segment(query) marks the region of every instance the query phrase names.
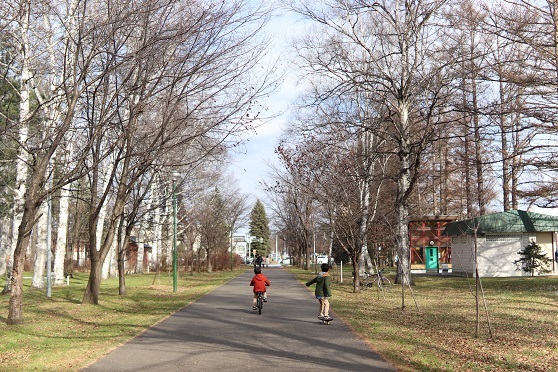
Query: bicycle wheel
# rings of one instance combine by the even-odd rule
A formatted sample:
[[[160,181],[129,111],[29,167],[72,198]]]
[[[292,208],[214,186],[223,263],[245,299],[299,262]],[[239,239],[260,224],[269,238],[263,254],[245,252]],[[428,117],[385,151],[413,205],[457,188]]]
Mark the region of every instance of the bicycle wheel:
[[[262,293],[258,293],[257,302],[258,313],[261,314],[262,309],[263,305],[263,297]]]
[[[378,284],[381,288],[381,289],[385,289],[389,291],[390,287],[391,287],[391,283],[389,279],[385,277],[382,277]]]
[[[367,288],[371,288],[373,286],[373,282],[371,281],[371,277],[369,274],[365,274],[365,275],[361,277],[360,283],[361,284],[359,285],[365,289]]]

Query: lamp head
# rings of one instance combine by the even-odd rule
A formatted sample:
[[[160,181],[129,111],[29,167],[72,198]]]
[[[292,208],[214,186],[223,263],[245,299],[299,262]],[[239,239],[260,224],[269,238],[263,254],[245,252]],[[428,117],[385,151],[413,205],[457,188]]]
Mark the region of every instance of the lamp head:
[[[181,176],[181,174],[179,172],[175,171],[174,170],[171,174],[171,178],[173,182],[177,181]]]

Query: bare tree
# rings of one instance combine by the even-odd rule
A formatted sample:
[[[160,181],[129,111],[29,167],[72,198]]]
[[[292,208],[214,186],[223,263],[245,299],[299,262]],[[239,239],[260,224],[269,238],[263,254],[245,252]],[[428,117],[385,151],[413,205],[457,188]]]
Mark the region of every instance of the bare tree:
[[[495,65],[495,72],[500,82],[501,109],[497,117],[504,121],[508,136],[509,150],[503,155],[506,160],[503,171],[508,173],[509,191],[511,195],[511,207],[515,208],[523,200],[545,207],[556,206],[555,182],[557,165],[554,160],[556,156],[556,117],[558,105],[558,45],[557,41],[558,29],[558,18],[556,12],[556,1],[550,0],[531,2],[520,0],[504,0],[489,7],[491,17],[486,26],[486,31],[498,39],[498,61]]]
[[[284,240],[288,242],[291,249],[290,255],[294,258],[294,263],[300,267],[309,268],[309,262],[310,246],[312,242],[313,225],[315,197],[309,192],[308,185],[304,183],[303,176],[304,170],[294,167],[289,167],[293,159],[289,158],[287,150],[282,156],[288,170],[286,171],[275,170],[273,175],[274,183],[270,184],[266,183],[266,188],[271,201],[270,205],[278,224],[284,235]]]
[[[247,222],[249,206],[248,204],[249,196],[243,193],[237,188],[231,185],[229,185],[223,189],[223,196],[225,207],[225,214],[224,216],[228,230],[231,255],[230,269],[233,270],[235,261],[232,255],[233,249],[233,235],[239,226]],[[227,186],[226,182],[223,183]]]
[[[345,92],[345,96],[335,97],[321,101],[318,110],[310,111],[290,128],[289,143],[293,144],[291,149],[285,143],[277,150],[289,174],[297,180],[296,186],[316,202],[314,221],[324,226],[332,233],[331,238],[340,245],[350,259],[354,272],[358,274],[365,270],[365,258],[368,254],[368,238],[376,214],[383,183],[386,179],[385,168],[387,157],[380,151],[383,141],[370,130],[375,124],[374,118],[367,114],[367,105],[362,103],[364,97],[356,97]],[[354,274],[354,291],[359,290],[359,276]],[[310,94],[308,99],[311,103],[317,94]],[[374,269],[370,263],[367,270]],[[319,87],[314,92],[318,93]]]
[[[336,35],[326,41],[322,36],[313,48],[305,48],[313,57],[308,65],[311,76],[348,75],[345,79],[334,87],[339,91],[346,91],[355,86],[375,99],[374,109],[382,126],[373,129],[376,134],[391,144],[392,153],[397,156],[398,162],[395,178],[396,185],[395,210],[397,222],[395,236],[401,271],[400,276],[402,286],[410,283],[409,245],[407,227],[410,197],[416,182],[422,154],[438,136],[437,127],[444,111],[443,104],[451,82],[450,61],[434,57],[450,46],[444,44],[441,12],[448,1],[438,0],[434,1],[381,1],[377,2],[357,1],[344,2],[334,1],[324,3],[297,2],[293,7],[300,13],[324,26],[320,31],[322,35]],[[349,54],[345,45],[350,45]]]
[[[104,52],[115,66],[116,77],[106,76],[106,83],[102,84],[89,99],[86,107],[91,108],[91,132],[98,145],[93,148],[92,158],[100,161],[112,152],[116,163],[111,179],[119,183],[109,182],[105,190],[97,190],[98,176],[91,178],[92,195],[99,198],[91,202],[90,230],[99,223],[97,210],[106,202],[109,194],[114,193],[114,203],[103,240],[98,251],[90,251],[92,269],[83,303],[97,303],[100,281],[99,268],[110,248],[118,218],[123,212],[128,191],[152,165],[176,167],[194,165],[202,159],[222,153],[231,134],[242,130],[258,116],[258,112],[251,112],[257,99],[267,91],[269,82],[265,77],[257,84],[252,83],[248,86],[251,70],[257,63],[261,45],[256,43],[256,34],[266,14],[260,9],[248,10],[237,4],[188,8],[183,2],[174,1],[155,8],[129,9],[118,16],[123,17],[106,23],[119,26],[109,34],[114,38],[110,48]],[[116,141],[111,131],[102,132],[100,128],[112,128],[118,135]],[[122,25],[126,25],[127,35],[121,32]],[[109,84],[115,78],[119,85]],[[97,245],[90,241],[90,250]]]
[[[8,68],[10,72],[3,76],[20,78],[26,84],[18,86],[21,110],[18,119],[11,118],[4,134],[19,143],[20,157],[18,171],[20,196],[15,204],[21,206],[15,216],[14,262],[11,271],[12,294],[8,324],[22,323],[22,290],[23,257],[41,202],[57,190],[87,173],[90,184],[89,230],[92,265],[91,277],[83,300],[87,303],[97,303],[100,278],[100,267],[110,248],[117,224],[134,184],[153,166],[172,166],[194,164],[205,157],[221,155],[229,144],[237,143],[237,135],[250,126],[260,113],[258,98],[266,94],[271,83],[263,70],[257,83],[253,74],[264,49],[257,36],[268,15],[263,8],[248,9],[244,3],[195,3],[150,1],[132,6],[127,2],[105,3],[101,2],[87,3],[75,0],[66,7],[50,2],[9,1],[2,3],[0,10],[4,16],[0,29],[20,45],[20,54]],[[112,207],[102,243],[97,251],[96,238],[100,212],[110,202]],[[46,187],[48,163],[51,169],[63,169],[50,188]],[[54,154],[69,142],[77,144],[70,152]],[[107,165],[107,175],[97,171],[98,167]],[[99,188],[101,177],[107,176],[105,187]]]
[[[55,191],[72,181],[73,177],[77,177],[81,169],[81,161],[67,161],[64,177],[53,181],[50,189],[45,186],[49,176],[46,169],[57,169],[56,164],[49,166],[57,149],[73,135],[72,130],[77,100],[84,88],[84,72],[88,70],[93,55],[89,49],[80,49],[89,44],[92,35],[82,28],[82,44],[74,44],[68,34],[63,32],[56,32],[62,21],[73,20],[74,14],[62,15],[56,13],[57,8],[50,7],[50,2],[31,3],[25,0],[19,3],[5,2],[2,7],[6,14],[10,14],[10,27],[14,26],[19,33],[12,39],[20,45],[19,64],[14,64],[13,73],[21,76],[26,83],[18,90],[24,95],[20,99],[22,109],[19,118],[11,123],[9,134],[11,138],[20,140],[21,160],[17,178],[21,179],[20,192],[27,185],[24,196],[17,197],[14,230],[18,232],[14,240],[13,266],[11,270],[11,294],[7,324],[18,324],[23,322],[22,278],[24,253],[41,203]],[[84,155],[83,150],[67,155],[75,160]],[[38,56],[42,54],[53,57],[48,63]],[[31,111],[29,103],[30,97],[35,97],[36,101]],[[22,138],[19,128],[29,128],[28,132]],[[81,59],[66,57],[75,56],[78,50]],[[66,23],[64,30],[75,29]],[[26,66],[18,71],[17,66]]]

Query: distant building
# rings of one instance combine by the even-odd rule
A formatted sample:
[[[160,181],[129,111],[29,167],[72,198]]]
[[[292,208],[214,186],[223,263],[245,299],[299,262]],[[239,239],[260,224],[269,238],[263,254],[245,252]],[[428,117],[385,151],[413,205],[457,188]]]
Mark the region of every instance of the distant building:
[[[233,243],[232,245],[233,249],[233,253],[238,254],[245,262],[247,255],[248,257],[248,243],[246,239],[246,236],[242,235],[237,235],[233,236]]]
[[[474,251],[476,234],[477,256],[479,277],[506,277],[531,275],[518,268],[514,261],[518,260],[521,256],[518,252],[522,251],[531,241],[535,241],[543,250],[548,258],[553,258],[557,248],[558,217],[549,215],[518,210],[509,211],[491,214],[472,219],[454,222],[447,225],[444,234],[451,239],[453,273],[475,275]],[[554,274],[558,272],[555,260],[549,268]]]
[[[452,261],[452,255],[451,238],[442,234],[449,223],[456,220],[458,216],[448,215],[426,215],[424,216],[416,216],[410,217],[408,225],[410,242],[410,247],[411,255],[410,259],[412,271],[427,272],[433,272],[438,273],[441,268],[447,269],[451,269]]]

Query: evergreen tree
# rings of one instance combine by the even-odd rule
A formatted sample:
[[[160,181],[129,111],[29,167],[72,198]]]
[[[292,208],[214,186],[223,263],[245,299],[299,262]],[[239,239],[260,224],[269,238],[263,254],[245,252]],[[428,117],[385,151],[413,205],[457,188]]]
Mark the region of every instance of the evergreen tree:
[[[531,273],[531,276],[534,276],[535,271],[539,274],[547,273],[551,272],[548,267],[552,261],[550,258],[546,257],[546,253],[542,251],[541,247],[532,240],[523,250],[518,252],[522,257],[514,261],[515,264],[518,265],[518,269]],[[521,266],[519,269],[519,264]]]
[[[262,202],[258,199],[252,210],[250,215],[249,232],[250,236],[256,238],[251,244],[251,250],[256,249],[257,253],[266,256],[270,236],[269,221],[266,214],[265,208]]]

